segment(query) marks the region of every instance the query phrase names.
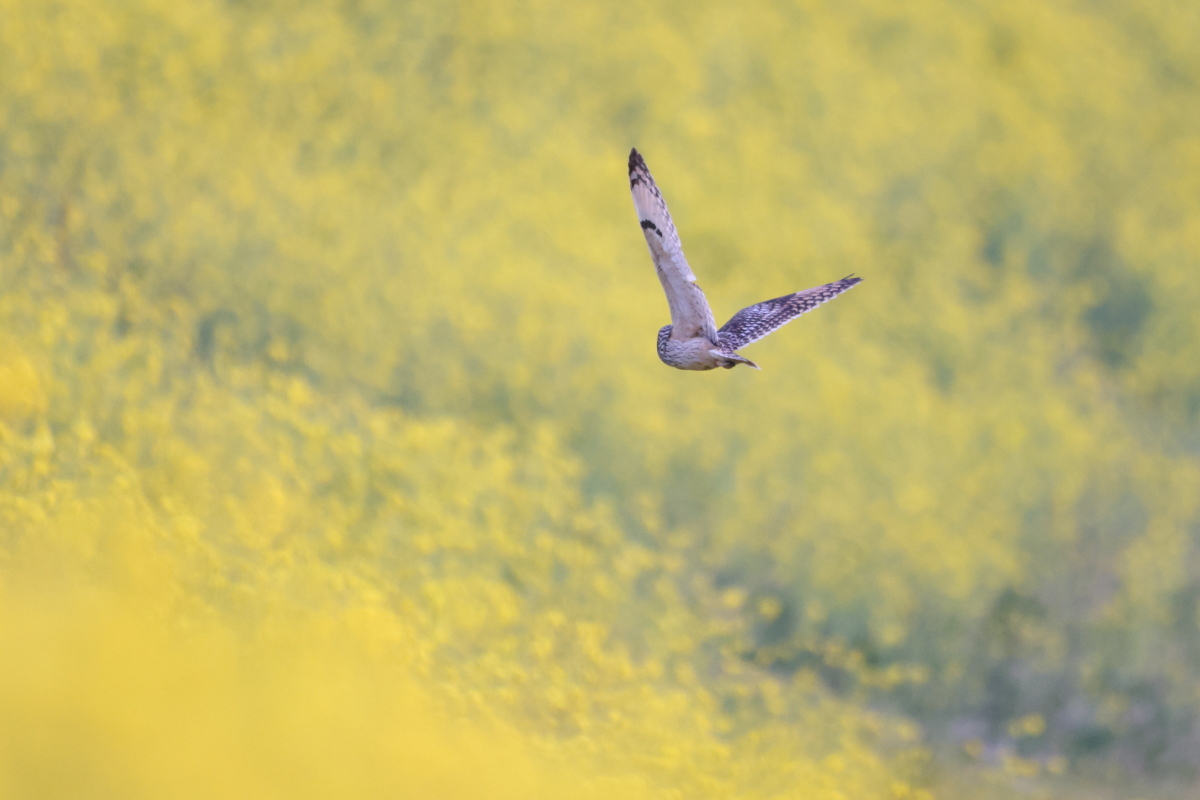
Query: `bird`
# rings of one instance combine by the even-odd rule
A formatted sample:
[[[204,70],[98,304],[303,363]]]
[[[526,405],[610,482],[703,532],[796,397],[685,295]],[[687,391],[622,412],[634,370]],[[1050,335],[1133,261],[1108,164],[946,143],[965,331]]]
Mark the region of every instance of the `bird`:
[[[741,309],[718,330],[706,298],[684,256],[680,239],[664,199],[641,154],[633,147],[628,162],[630,187],[637,216],[669,305],[671,324],[661,327],[657,337],[657,351],[661,362],[677,369],[703,371],[719,368],[731,369],[740,364],[759,369],[757,364],[736,351],[766,336],[797,317],[857,285],[863,279],[852,275],[834,282],[764,301]]]

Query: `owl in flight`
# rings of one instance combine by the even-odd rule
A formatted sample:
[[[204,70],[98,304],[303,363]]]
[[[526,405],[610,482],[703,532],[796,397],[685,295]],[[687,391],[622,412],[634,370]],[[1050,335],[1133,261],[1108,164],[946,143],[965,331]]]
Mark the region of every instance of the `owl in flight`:
[[[758,365],[734,351],[764,337],[790,321],[861,282],[861,278],[851,276],[831,283],[758,303],[740,310],[718,330],[712,312],[684,256],[679,237],[660,191],[654,181],[642,156],[633,148],[628,161],[630,185],[636,211],[670,309],[671,323],[658,331],[657,354],[665,364],[682,370],[710,370],[719,367],[730,369],[741,363],[759,370]]]

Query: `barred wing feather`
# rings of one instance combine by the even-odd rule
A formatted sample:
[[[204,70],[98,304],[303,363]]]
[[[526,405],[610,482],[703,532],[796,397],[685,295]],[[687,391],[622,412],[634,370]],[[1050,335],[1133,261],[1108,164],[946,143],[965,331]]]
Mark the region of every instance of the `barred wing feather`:
[[[861,278],[850,276],[838,281],[758,303],[738,311],[719,331],[719,344],[731,350],[737,350],[764,337],[797,317],[844,292],[861,282]]]

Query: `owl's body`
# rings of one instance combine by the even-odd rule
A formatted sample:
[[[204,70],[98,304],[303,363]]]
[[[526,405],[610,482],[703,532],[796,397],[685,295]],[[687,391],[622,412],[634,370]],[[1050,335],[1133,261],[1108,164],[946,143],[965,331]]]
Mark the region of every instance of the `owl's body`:
[[[861,278],[852,277],[753,305],[741,310],[718,330],[708,303],[684,257],[679,237],[664,200],[641,155],[634,148],[629,155],[629,177],[635,208],[670,309],[672,323],[659,330],[657,342],[658,355],[665,364],[679,369],[702,371],[745,364],[758,370],[756,364],[735,351],[765,336],[795,318],[859,283]]]
[[[701,335],[683,339],[672,337],[673,325],[667,325],[660,329],[657,339],[657,351],[660,358],[667,365],[684,370],[703,371],[718,368],[731,369],[740,362],[759,370],[755,363]]]

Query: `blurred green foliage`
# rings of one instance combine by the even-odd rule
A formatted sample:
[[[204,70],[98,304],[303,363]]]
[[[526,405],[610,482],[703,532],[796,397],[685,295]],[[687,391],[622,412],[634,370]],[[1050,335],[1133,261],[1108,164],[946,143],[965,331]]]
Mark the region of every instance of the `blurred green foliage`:
[[[0,643],[26,655],[0,671],[0,709],[43,733],[3,750],[0,793],[70,794],[100,778],[126,796],[206,792],[327,796],[330,784],[372,796],[421,780],[446,797],[494,792],[511,760],[513,796],[614,791],[625,796],[904,797],[938,784],[938,770],[915,740],[1005,769],[1017,780],[1111,764],[1150,774],[1187,774],[1200,751],[1200,356],[1194,267],[1200,248],[1200,10],[1185,2],[818,3],[491,4],[313,0],[294,3],[0,0],[0,597]],[[668,315],[625,192],[624,155],[636,143],[666,192],[690,259],[721,320],[745,304],[859,272],[862,288],[754,346],[764,373],[683,374],[659,365],[652,341]],[[156,772],[109,749],[167,740],[220,763],[297,723],[303,732],[198,783],[186,757]],[[435,712],[382,711],[444,704],[485,718],[460,756]],[[514,754],[459,786],[423,766],[490,750]],[[209,701],[201,735],[186,732],[194,690]],[[51,660],[59,693],[31,692]],[[64,778],[51,767],[65,751],[80,765]],[[190,689],[196,658],[217,677]],[[71,724],[71,703],[94,709],[85,727]],[[155,688],[123,678],[134,660]],[[147,726],[138,703],[167,712]]]

